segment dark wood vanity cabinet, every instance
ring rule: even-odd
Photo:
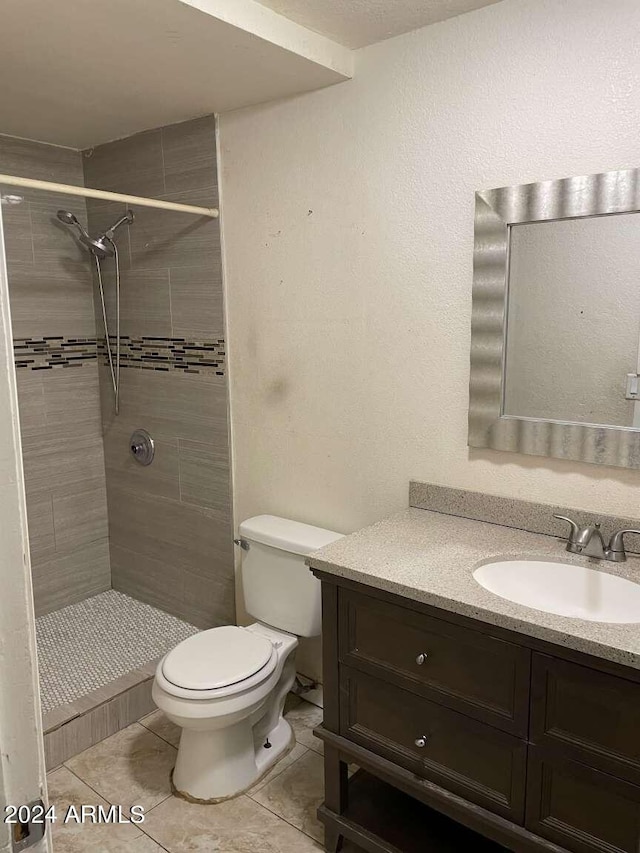
[[[317,732],[325,743],[325,802],[318,812],[326,827],[326,850],[337,850],[345,837],[372,853],[406,851],[501,850],[591,853],[640,853],[640,672],[319,572],[323,587],[324,724]],[[350,763],[361,768],[350,779],[346,768]]]

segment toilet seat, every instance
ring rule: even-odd
[[[275,669],[277,662],[277,652],[270,640],[245,628],[234,626],[223,626],[198,633],[184,640],[164,657],[158,668],[158,674],[161,678],[163,689],[176,696],[204,699],[229,696],[262,683]]]

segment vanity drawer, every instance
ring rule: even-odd
[[[487,625],[484,633],[407,608],[351,591],[341,591],[340,606],[340,660],[349,666],[373,675],[514,734],[526,736],[528,728],[530,664],[531,653],[528,649],[492,636]]]
[[[640,787],[574,761],[537,747],[529,747],[526,823],[527,829],[574,853],[637,853],[640,849]]]
[[[640,683],[631,681],[534,652],[532,676],[532,710],[530,738],[532,742],[573,753],[575,757],[597,767],[640,784]]]
[[[341,735],[355,742],[434,783],[515,822],[523,823],[524,817],[526,742],[421,697],[359,672],[341,667]]]

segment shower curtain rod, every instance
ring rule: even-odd
[[[15,176],[0,174],[0,185],[21,187],[91,198],[120,202],[135,205],[215,218],[219,217],[219,210],[215,208],[208,208],[159,200],[65,184],[37,180]]]

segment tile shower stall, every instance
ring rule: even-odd
[[[91,234],[101,234],[127,210],[123,204],[42,191],[0,187],[18,392],[47,757],[50,767],[150,710],[150,680],[157,657],[195,630],[235,621],[227,395],[219,223],[214,219],[132,205],[135,222],[119,229],[116,236],[121,272],[121,370],[119,414],[115,410],[94,258],[57,217],[59,208],[72,212]],[[207,207],[218,206],[214,117],[203,118],[142,133],[82,152],[0,135],[0,173]],[[136,429],[145,429],[155,441],[155,459],[148,467],[141,466],[130,452],[130,437]],[[102,261],[107,319],[113,342],[116,312],[114,258]]]

